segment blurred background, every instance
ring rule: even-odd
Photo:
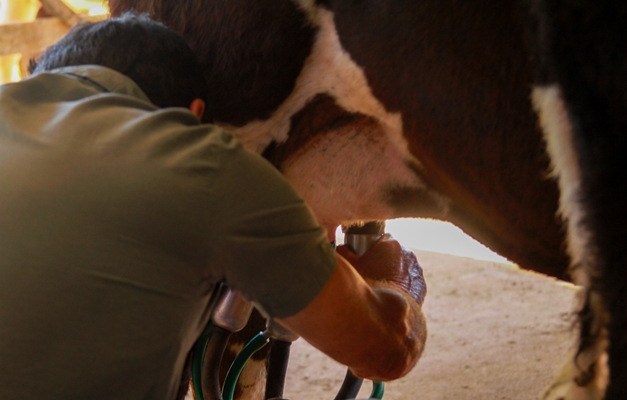
[[[50,21],[50,14],[48,7],[42,6],[42,2],[35,0],[0,0],[0,28],[4,28],[0,33],[0,84],[19,80],[26,75],[26,69],[29,59],[34,56],[44,47],[56,41],[69,28],[58,21]],[[81,16],[97,17],[106,15],[108,11],[104,0],[63,0],[62,3],[66,5],[75,13]],[[13,53],[10,52],[17,49],[25,52]],[[54,4],[60,2],[61,0],[46,3]]]

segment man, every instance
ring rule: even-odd
[[[4,399],[174,399],[185,359],[209,318],[211,294],[216,283],[223,280],[241,292],[267,314],[361,376],[382,381],[406,375],[421,355],[426,333],[421,305],[426,291],[421,270],[414,256],[387,237],[360,259],[346,249],[339,250],[355,265],[335,253],[312,214],[283,177],[260,157],[244,150],[229,134],[213,126],[200,124],[207,89],[193,53],[178,34],[143,16],[126,15],[120,18],[79,26],[41,56],[30,79],[0,87],[0,397]]]

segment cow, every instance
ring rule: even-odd
[[[408,216],[436,218],[452,222],[489,247],[524,268],[569,281],[569,264],[561,221],[556,217],[560,189],[549,173],[549,159],[534,105],[543,114],[538,98],[532,104],[531,87],[539,82],[534,71],[541,52],[537,52],[533,7],[520,0],[226,0],[109,0],[112,16],[130,10],[147,13],[182,33],[199,56],[211,89],[209,105],[203,119],[228,128],[248,149],[262,154],[282,172],[306,200],[333,241],[336,226]]]
[[[362,221],[410,216],[440,218],[451,222],[522,267],[568,280],[566,256],[562,245],[563,233],[555,216],[558,202],[558,187],[547,177],[548,159],[528,94],[532,79],[523,37],[525,28],[514,2],[493,0],[471,1],[399,1],[343,2],[303,0],[233,0],[229,1],[109,0],[112,16],[131,9],[146,12],[184,34],[201,59],[212,91],[204,120],[225,126],[251,150],[264,154],[287,176],[311,206],[331,236],[338,225]]]
[[[607,0],[582,1],[530,0],[530,6],[534,17],[531,30],[535,39],[531,52],[537,61],[533,100],[539,114],[561,191],[560,208],[568,227],[568,249],[572,259],[574,281],[584,287],[580,312],[580,341],[575,356],[566,363],[558,378],[546,393],[546,399],[627,399],[627,273],[627,214],[624,209],[627,193],[626,173],[627,169],[627,50],[626,3]]]

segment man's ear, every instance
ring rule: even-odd
[[[199,118],[197,119],[201,119],[205,109],[205,103],[202,99],[198,98],[197,98],[192,101],[192,102],[189,107],[189,108],[192,112],[194,114]]]

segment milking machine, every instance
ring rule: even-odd
[[[194,346],[192,360],[192,381],[196,400],[233,400],[236,383],[246,363],[254,353],[272,341],[265,395],[265,400],[283,400],[283,392],[291,343],[299,337],[274,321],[268,320],[265,331],[258,334],[248,342],[234,360],[228,372],[222,389],[220,389],[219,376],[220,364],[230,336],[233,333],[243,329],[251,315],[253,305],[242,297],[241,293],[220,286],[220,296],[209,323]],[[384,222],[372,222],[360,227],[350,227],[343,230],[345,234],[345,243],[359,256],[363,255],[383,234],[385,226]],[[354,376],[348,369],[344,381],[334,400],[349,400],[356,398],[364,380]],[[373,382],[373,388],[369,399],[381,399],[384,392],[383,382]]]

